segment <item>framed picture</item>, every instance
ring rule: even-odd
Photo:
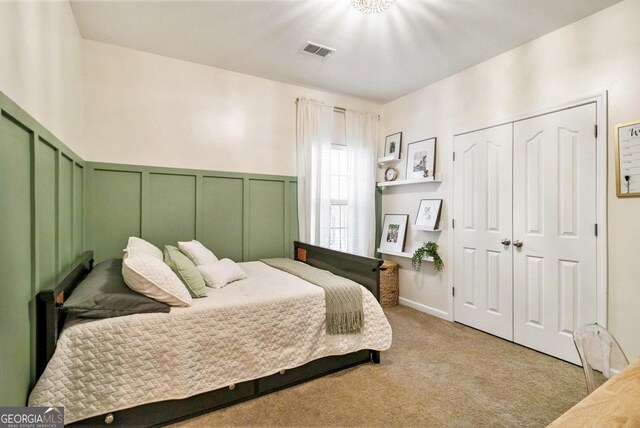
[[[640,121],[626,123],[615,126],[615,144],[616,190],[617,197],[621,198],[632,197],[640,197],[640,152],[638,149],[640,146]]]
[[[436,143],[436,137],[427,139],[408,144],[407,157],[406,180],[423,178],[426,179],[430,179],[434,177],[435,165]]]
[[[439,227],[440,215],[441,213],[442,199],[422,199],[420,202],[418,212],[415,221],[415,225],[433,230],[437,230]]]
[[[399,133],[392,134],[386,137],[385,142],[384,157],[392,157],[392,159],[400,159],[402,132],[397,132]]]
[[[388,251],[401,252],[404,250],[404,246],[406,235],[408,219],[408,215],[404,214],[400,215],[396,214],[385,214],[384,219],[380,247],[381,252]]]

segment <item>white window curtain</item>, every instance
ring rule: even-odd
[[[300,241],[319,246],[329,247],[330,215],[330,165],[333,107],[316,101],[305,99],[299,99],[297,103],[297,172],[299,237]]]
[[[373,113],[351,111],[347,110],[345,114],[346,122],[346,144],[349,162],[349,190],[348,195],[349,207],[347,217],[347,251],[351,253],[370,257],[374,255],[375,245],[375,195],[376,183],[375,179],[378,132],[378,115]]]

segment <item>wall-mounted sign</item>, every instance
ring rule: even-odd
[[[615,144],[616,166],[616,191],[618,197],[640,197],[640,121],[636,121],[615,126]]]

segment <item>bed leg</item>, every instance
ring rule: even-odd
[[[375,364],[380,364],[380,351],[370,351],[371,361]]]

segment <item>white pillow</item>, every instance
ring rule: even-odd
[[[140,238],[131,236],[133,237],[129,237],[127,248],[125,250],[127,257],[140,254],[146,254],[156,258],[162,261],[163,259],[163,254],[161,250],[150,243]]]
[[[197,240],[193,240],[186,242],[178,242],[178,245],[181,252],[191,259],[196,266],[202,265],[206,265],[211,264],[218,261],[218,259],[213,253]]]
[[[236,263],[229,259],[225,259],[206,265],[202,265],[196,266],[203,277],[207,286],[218,289],[223,287],[229,283],[246,278],[246,274],[242,270]]]
[[[184,285],[168,265],[152,256],[145,254],[130,255],[123,260],[122,274],[125,282],[131,289],[155,300],[166,303],[172,306],[190,306],[193,299]]]

